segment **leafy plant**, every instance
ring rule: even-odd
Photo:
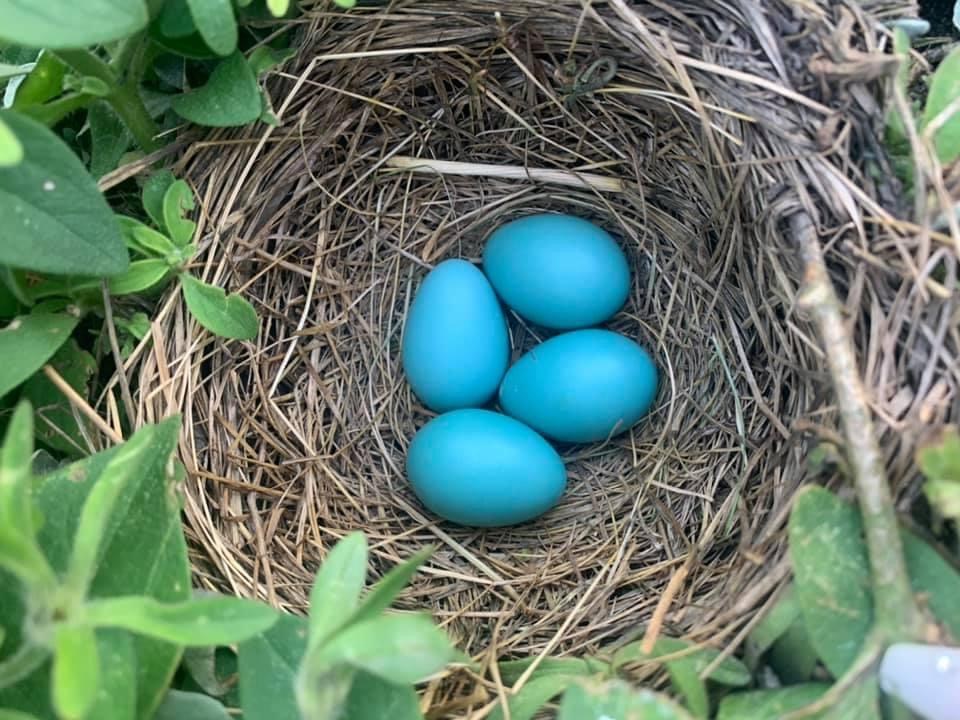
[[[315,580],[310,620],[281,615],[257,601],[192,592],[175,482],[179,471],[171,458],[180,425],[175,418],[141,429],[124,444],[36,478],[31,470],[33,411],[25,401],[16,408],[0,457],[0,717],[111,718],[226,718],[227,683],[217,680],[216,646],[240,644],[233,672],[241,679],[238,699],[246,718],[338,717],[361,720],[393,707],[400,718],[421,718],[412,684],[459,658],[443,633],[425,615],[385,612],[430,551],[424,551],[396,568],[364,593],[368,551],[363,534],[352,534],[334,547]],[[191,675],[204,681],[192,688],[170,686],[185,648],[195,648],[186,664]]]
[[[956,522],[960,521],[960,433],[955,426],[947,426],[941,432],[938,437],[921,447],[917,454],[917,463],[927,479],[924,485],[924,493],[931,504],[942,517],[950,519]]]

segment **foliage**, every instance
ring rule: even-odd
[[[4,639],[0,649],[0,713],[68,719],[227,718],[230,683],[218,677],[218,667],[234,656],[229,649],[216,647],[240,643],[232,674],[242,681],[238,701],[246,718],[297,718],[301,707],[305,717],[336,717],[342,709],[351,720],[379,717],[386,707],[392,718],[422,718],[411,684],[439,670],[458,657],[446,637],[426,616],[385,611],[427,554],[417,554],[364,593],[367,559],[366,540],[358,532],[334,547],[316,579],[310,620],[284,616],[258,601],[192,592],[176,487],[177,465],[171,458],[180,426],[176,418],[140,430],[122,445],[35,478],[31,468],[33,411],[25,401],[17,407],[0,454],[0,628]],[[194,648],[185,664],[195,683],[171,687],[171,679],[187,648]]]
[[[939,436],[921,447],[917,454],[917,463],[926,477],[924,492],[928,500],[940,515],[955,522],[960,521],[960,433],[955,426],[947,426],[940,432]]]

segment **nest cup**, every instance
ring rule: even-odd
[[[351,530],[364,530],[371,544],[374,578],[427,544],[437,551],[400,600],[400,608],[429,608],[461,647],[486,660],[541,653],[594,653],[639,634],[655,614],[665,633],[718,642],[733,639],[785,575],[783,528],[792,493],[807,477],[811,427],[833,428],[829,378],[814,332],[796,306],[803,265],[782,220],[799,209],[840,237],[862,232],[861,204],[878,191],[849,166],[846,143],[867,125],[858,107],[849,108],[830,152],[817,133],[831,116],[831,79],[811,74],[808,59],[836,51],[837,32],[875,35],[862,4],[755,2],[590,3],[526,0],[507,3],[427,0],[345,12],[316,8],[299,21],[300,55],[266,80],[282,124],[220,132],[187,148],[176,167],[198,190],[203,248],[197,273],[253,301],[262,319],[256,342],[219,341],[198,327],[175,295],[164,306],[150,347],[136,357],[142,421],[184,412],[181,452],[188,467],[186,514],[197,581],[211,588],[260,597],[292,612],[305,612],[312,576],[333,544]],[[601,444],[561,448],[570,475],[567,492],[557,507],[534,523],[482,531],[442,522],[419,504],[404,475],[405,452],[412,437],[431,417],[405,383],[399,357],[405,314],[426,271],[446,258],[478,259],[492,229],[524,214],[554,211],[588,217],[618,238],[630,261],[633,285],[627,305],[607,326],[648,348],[661,371],[661,390],[651,415],[629,431]],[[484,681],[468,678],[462,688],[432,697],[436,709],[482,703]],[[548,335],[511,316],[512,345],[520,352]],[[835,262],[835,278],[849,288],[852,266]]]

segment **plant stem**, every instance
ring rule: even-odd
[[[109,65],[89,50],[60,50],[55,53],[75,71],[84,76],[94,77],[106,83],[112,90],[106,99],[127,126],[142,149],[149,152],[159,147],[156,137],[158,130],[148,113],[135,87],[121,84],[117,75]]]
[[[50,127],[54,126],[70,114],[80,109],[86,108],[99,98],[93,95],[82,93],[71,93],[44,104],[31,106],[21,109],[22,113]]]
[[[877,441],[852,342],[844,322],[840,303],[828,275],[817,233],[809,216],[801,210],[790,217],[790,229],[805,261],[805,286],[798,301],[812,314],[825,349],[848,449],[852,475],[863,519],[870,563],[876,615],[876,628],[881,644],[904,639],[919,639],[923,623],[909,583],[898,526],[886,475],[885,466]]]

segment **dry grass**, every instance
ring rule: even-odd
[[[299,21],[303,51],[268,83],[283,124],[214,135],[183,152],[177,169],[196,187],[201,202],[203,251],[197,273],[254,301],[263,322],[255,343],[221,342],[199,329],[173,297],[155,324],[152,345],[133,362],[142,422],[179,410],[186,418],[181,450],[189,471],[186,514],[200,584],[263,598],[293,612],[304,611],[312,575],[333,543],[352,529],[364,529],[373,547],[375,576],[426,544],[438,549],[400,604],[431,609],[459,644],[484,662],[507,655],[593,652],[641,633],[653,617],[661,632],[731,643],[785,576],[783,527],[792,494],[811,474],[805,458],[813,442],[838,438],[822,351],[797,306],[801,262],[783,235],[782,218],[801,207],[815,218],[856,338],[892,475],[904,498],[913,493],[912,447],[924,424],[939,424],[955,401],[957,333],[946,321],[956,309],[932,268],[955,260],[950,239],[894,219],[903,210],[890,174],[878,136],[876,90],[890,64],[878,55],[883,38],[859,2],[622,2],[427,0],[343,13],[321,4]],[[439,522],[418,504],[404,479],[404,448],[429,417],[404,382],[397,354],[406,310],[426,269],[448,257],[478,258],[485,236],[497,225],[521,214],[551,210],[586,215],[619,236],[633,263],[634,290],[612,326],[651,349],[665,379],[656,410],[645,422],[606,445],[562,449],[571,475],[567,495],[555,510],[528,526],[480,532]],[[567,101],[564,63],[583,69],[601,57],[616,59],[618,74],[598,92]],[[484,708],[483,684],[469,677],[427,693],[435,713]],[[513,343],[523,349],[544,336],[513,318]],[[908,3],[881,2],[873,9],[894,15]],[[412,157],[434,169],[411,173]],[[879,171],[868,174],[858,158],[868,158]]]

